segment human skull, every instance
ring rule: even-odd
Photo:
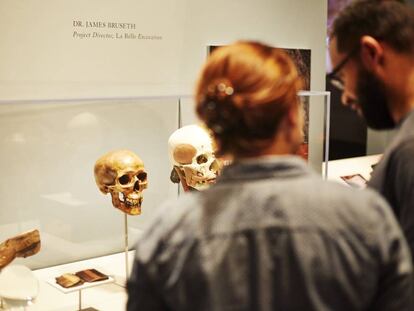
[[[134,153],[128,150],[115,150],[104,155],[96,161],[94,169],[95,179],[97,185],[101,192],[105,194],[110,193],[112,197],[112,202],[113,206],[130,215],[137,215],[141,214],[141,207],[143,199],[143,192],[147,187],[147,174],[144,169],[144,165],[141,159]]]
[[[211,139],[207,131],[197,125],[188,125],[176,130],[170,137],[168,142],[170,159],[175,171],[178,175],[179,179],[174,179],[172,173],[172,182],[181,182],[185,191],[193,188],[197,190],[202,190],[208,187],[210,184],[215,182],[220,166],[214,155],[213,147]]]

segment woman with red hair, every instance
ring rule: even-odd
[[[160,213],[149,226],[138,243],[134,268],[128,284],[128,310],[255,310],[411,310],[412,276],[411,262],[406,243],[387,203],[372,191],[357,191],[338,184],[326,182],[308,168],[307,164],[295,154],[302,141],[301,111],[297,95],[301,82],[293,62],[283,51],[255,42],[239,42],[232,45],[216,49],[209,58],[200,75],[196,90],[196,112],[215,139],[218,155],[232,158],[232,164],[224,168],[216,184],[202,192],[182,195],[178,200],[167,202]]]

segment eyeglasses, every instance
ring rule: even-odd
[[[327,78],[334,87],[341,91],[344,91],[345,87],[343,80],[339,77],[337,75],[338,73],[358,51],[359,49],[359,45],[358,45],[350,51],[348,54],[332,71],[332,72],[327,75]]]

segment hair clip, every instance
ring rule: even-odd
[[[234,89],[230,86],[226,86],[226,84],[222,82],[217,85],[217,89],[219,92],[223,92],[227,95],[230,96],[234,93]]]
[[[207,88],[207,97],[213,98],[217,98],[218,100],[222,100],[229,96],[233,95],[234,93],[234,88],[232,87],[230,82],[224,81],[222,79],[218,81],[217,80],[213,81]]]

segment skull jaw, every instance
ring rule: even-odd
[[[121,201],[121,200],[118,193],[111,193],[112,199],[112,203],[114,207],[129,215],[135,216],[136,215],[140,215],[141,213],[141,207],[143,199],[142,197],[139,198],[136,203],[131,202],[127,200]]]
[[[191,177],[191,176],[187,178],[186,177],[186,182],[187,186],[195,189],[201,191],[207,189],[208,187],[216,182],[216,178],[212,178],[200,180]]]
[[[207,189],[210,185],[215,183],[216,182],[217,174],[216,174],[211,171],[208,171],[201,174],[204,176],[197,176],[197,171],[194,170],[190,168],[184,167],[183,171],[185,176],[185,181],[187,185],[188,186],[200,191]]]
[[[196,182],[189,186],[199,191],[202,191],[210,187],[210,185],[214,184],[215,183],[215,179],[210,179],[212,180],[207,180],[203,182]]]
[[[186,170],[177,166],[174,166],[173,169],[176,173],[182,186],[184,191],[186,192],[193,191],[201,191],[207,189],[210,185],[215,183],[216,181],[216,174],[212,173],[209,174],[208,178],[202,177],[202,178],[194,176],[192,171],[190,170]],[[174,180],[171,181],[175,182]]]

